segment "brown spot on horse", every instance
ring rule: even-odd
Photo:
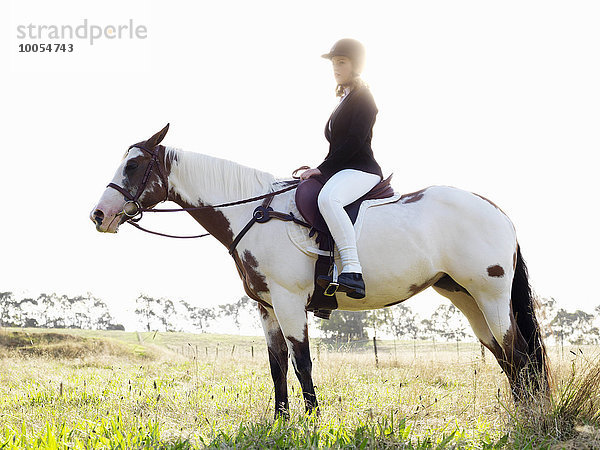
[[[411,295],[415,295],[419,293],[433,285],[439,281],[443,276],[443,274],[438,274],[438,275],[431,279],[423,283],[419,284],[411,284],[409,288],[409,293],[410,291]]]
[[[177,194],[171,194],[169,199],[173,201],[183,208],[193,208],[196,206],[203,206],[203,209],[189,210],[189,214],[209,232],[213,236],[220,242],[227,247],[231,245],[234,239],[233,231],[231,230],[230,223],[222,212],[212,207],[201,202],[197,205],[192,205],[185,201]]]
[[[242,257],[242,265],[244,270],[246,274],[246,279],[248,283],[250,288],[256,293],[263,292],[268,292],[268,288],[265,276],[257,270],[258,266],[258,262],[254,256],[249,250],[244,250]]]
[[[504,276],[505,272],[503,268],[499,265],[492,265],[494,266],[490,266],[487,268],[487,272],[490,277],[495,277],[500,278]]]

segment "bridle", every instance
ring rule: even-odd
[[[154,166],[158,167],[158,172],[165,190],[165,197],[163,201],[168,200],[168,185],[167,178],[159,162],[159,152],[160,146],[150,149],[140,144],[134,144],[129,147],[128,152],[133,148],[138,148],[152,157],[147,166],[141,183],[138,187],[135,195],[132,195],[128,190],[123,187],[111,182],[106,186],[116,190],[122,194],[127,200],[124,204],[121,212],[116,215],[121,216],[123,215],[128,217],[128,222],[138,222],[142,217],[144,211],[151,210],[143,208],[139,202],[140,197],[146,188],[148,182],[152,173]],[[136,209],[132,211],[127,207],[132,204]]]
[[[293,172],[294,180],[285,188],[254,197],[232,202],[215,205],[206,205],[197,207],[165,209],[145,208],[139,203],[139,198],[145,190],[155,165],[156,166],[165,190],[165,197],[161,202],[167,201],[169,192],[168,179],[159,161],[160,146],[150,149],[141,144],[134,144],[129,147],[128,152],[132,148],[138,148],[152,157],[146,169],[142,180],[134,196],[123,187],[111,182],[107,186],[120,192],[127,200],[124,204],[121,212],[116,215],[128,217],[126,222],[143,231],[165,237],[187,239],[205,237],[211,233],[191,236],[178,236],[161,233],[145,229],[138,224],[142,217],[144,212],[187,212],[205,209],[211,209],[234,206],[248,203],[259,200],[265,200],[262,205],[256,208],[251,219],[234,240],[228,249],[231,255],[240,240],[254,223],[264,223],[273,218],[286,221],[292,221],[300,225],[311,228],[309,224],[295,217],[292,213],[286,214],[273,211],[269,206],[273,198],[277,195],[297,188],[300,180],[295,177],[296,172],[308,167],[304,166]],[[136,208],[133,212],[128,210],[128,205],[132,205]]]

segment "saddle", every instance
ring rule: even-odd
[[[328,227],[319,210],[317,200],[324,183],[323,179],[319,177],[312,177],[298,184],[295,196],[296,206],[307,223],[311,225],[310,238],[317,233],[316,241],[320,249],[328,252],[329,256],[319,255],[315,265],[314,290],[306,309],[313,312],[315,316],[325,319],[329,319],[332,310],[338,306],[335,294],[326,293],[325,289],[317,283],[318,277],[330,275],[334,265],[333,255],[334,247],[334,242]],[[391,184],[391,176],[383,180],[366,194],[344,208],[354,225],[363,201],[368,200],[389,198],[395,194]]]
[[[306,180],[301,181],[296,190],[295,197],[296,206],[303,217],[312,227],[312,235],[316,232],[330,234],[328,227],[319,210],[317,201],[319,193],[324,185],[324,181],[319,177],[312,177]],[[393,174],[381,181],[366,194],[344,208],[345,209],[354,225],[362,202],[367,200],[388,198],[394,196],[394,191],[390,184]]]

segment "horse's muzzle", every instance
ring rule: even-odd
[[[104,232],[115,233],[120,225],[128,218],[123,215],[118,215],[112,218],[107,217],[103,211],[99,209],[95,209],[90,215],[91,221],[95,224],[96,230],[100,232]]]
[[[104,213],[100,210],[97,209],[91,213],[90,219],[96,224],[96,228],[99,228],[102,224],[104,216]]]

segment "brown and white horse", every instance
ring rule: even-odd
[[[538,393],[548,390],[546,355],[535,314],[526,266],[522,258],[514,227],[508,217],[493,203],[475,194],[449,187],[429,187],[393,203],[369,209],[364,218],[358,245],[368,296],[359,300],[338,295],[339,308],[343,310],[365,310],[386,307],[404,300],[431,286],[464,313],[478,338],[495,356],[508,378],[515,398],[523,398],[529,385]],[[255,201],[228,208],[216,208],[212,206],[275,191],[286,184],[270,174],[218,158],[184,151],[160,145],[169,125],[148,140],[131,146],[119,166],[112,181],[92,211],[91,218],[98,231],[113,233],[141,208],[150,208],[165,200],[173,201],[187,210],[213,236],[228,248],[247,223],[260,202]],[[250,228],[232,253],[248,294],[258,301],[269,352],[270,367],[275,387],[276,414],[288,411],[287,374],[289,354],[303,391],[306,406],[309,411],[317,407],[311,372],[306,306],[312,292],[315,259],[299,250],[286,234],[286,223],[274,220]],[[274,197],[271,206],[277,211],[285,211],[294,191],[289,191]]]

